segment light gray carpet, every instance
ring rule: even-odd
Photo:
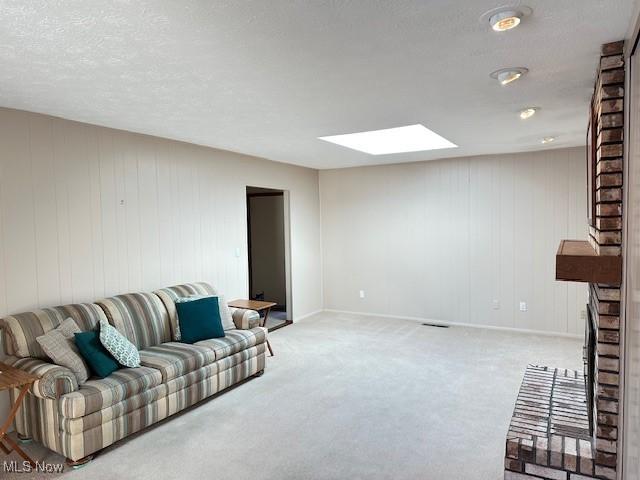
[[[277,356],[269,358],[265,374],[103,451],[89,466],[62,475],[70,479],[116,479],[131,478],[155,480],[174,478],[257,479],[356,479],[497,480],[502,478],[505,436],[524,369],[529,362],[571,368],[581,368],[581,343],[577,340],[454,327],[447,329],[428,327],[410,321],[325,313],[273,333],[270,340]],[[61,457],[29,444],[28,451],[36,454],[37,460],[62,461]]]

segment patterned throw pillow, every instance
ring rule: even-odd
[[[104,347],[113,357],[117,362],[126,367],[134,368],[140,366],[140,357],[137,348],[115,328],[103,320],[100,323],[100,333],[99,337],[101,343]]]
[[[44,335],[36,337],[36,340],[46,354],[55,364],[66,367],[73,372],[76,377],[79,385],[85,383],[89,377],[89,368],[77,349],[74,339],[74,334],[81,332],[80,328],[72,318],[67,318],[55,329],[48,332]]]
[[[209,297],[217,297],[221,320],[223,329],[226,331],[236,328],[235,323],[233,321],[231,313],[227,303],[223,295],[204,295],[194,294],[187,297],[178,298],[174,303],[179,303],[191,301]],[[179,329],[176,333],[176,340],[179,341],[180,340]]]

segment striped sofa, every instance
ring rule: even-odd
[[[22,438],[32,438],[66,457],[71,464],[83,462],[93,454],[125,437],[174,414],[247,378],[261,374],[265,366],[266,329],[259,326],[259,315],[255,311],[231,308],[230,312],[236,328],[225,332],[225,337],[206,340],[191,344],[172,341],[177,322],[174,300],[193,294],[218,294],[213,287],[205,283],[193,283],[165,288],[151,293],[132,293],[106,298],[95,303],[59,306],[8,316],[0,320],[0,325],[4,331],[6,363],[40,376],[25,398],[16,418],[16,430]],[[136,345],[140,352],[141,368],[121,368],[105,379],[91,378],[80,386],[71,371],[64,367],[52,364],[35,338],[55,328],[68,317],[72,317],[83,331],[94,329],[105,319]],[[13,401],[17,394],[16,390],[11,392]]]

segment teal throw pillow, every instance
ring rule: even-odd
[[[89,331],[74,334],[75,343],[80,353],[94,374],[103,379],[121,367],[118,363],[104,347],[100,342],[99,333],[94,331]]]
[[[192,344],[199,341],[214,338],[220,338],[225,336],[222,324],[217,297],[207,297],[186,302],[179,302],[175,304],[178,318],[181,342]]]

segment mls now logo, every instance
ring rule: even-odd
[[[35,462],[33,465],[29,462],[25,461],[20,464],[16,461],[3,461],[3,466],[2,471],[9,473],[62,473],[64,470],[64,464],[60,463],[59,464],[42,462]]]

